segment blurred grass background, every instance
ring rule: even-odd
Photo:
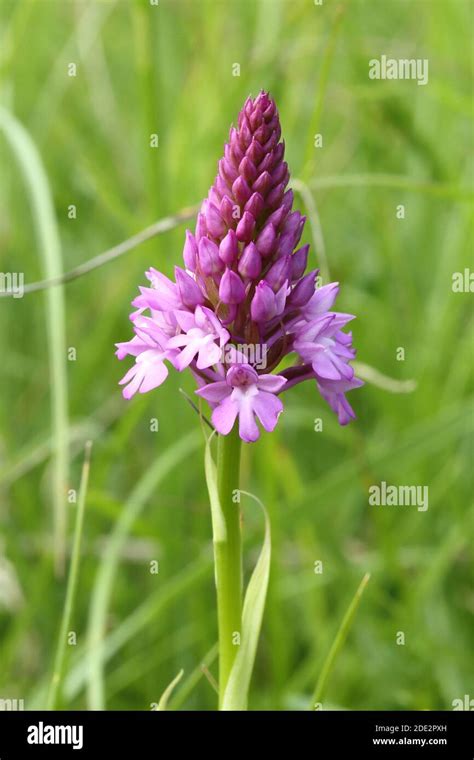
[[[316,204],[318,248],[322,233],[332,279],[342,282],[338,308],[359,315],[353,329],[359,360],[396,379],[417,379],[416,392],[396,396],[370,384],[350,395],[359,420],[343,430],[310,383],[290,392],[277,430],[245,450],[242,487],[260,496],[271,513],[273,541],[271,582],[250,702],[253,709],[306,707],[336,630],[364,572],[372,573],[354,624],[328,683],[323,705],[351,709],[451,709],[453,700],[471,692],[474,681],[472,552],[473,532],[473,322],[471,294],[452,292],[452,273],[471,265],[472,109],[472,3],[462,0],[382,0],[314,4],[311,0],[175,0],[114,2],[0,1],[1,105],[25,126],[40,153],[53,199],[64,271],[70,269],[163,217],[199,202],[212,182],[229,128],[246,96],[267,88],[279,105],[290,170],[312,190],[296,207]],[[78,645],[69,647],[63,706],[149,709],[181,667],[186,673],[173,705],[192,709],[213,709],[216,695],[198,668],[216,640],[210,521],[198,420],[178,389],[193,393],[191,378],[174,373],[159,390],[125,403],[116,384],[126,369],[114,359],[114,342],[129,339],[129,305],[150,264],[168,273],[182,260],[183,225],[64,287],[65,315],[54,345],[76,348],[75,362],[61,349],[59,363],[67,373],[70,456],[67,489],[78,489],[85,440],[94,439],[78,590],[71,626]],[[0,301],[1,388],[0,401],[0,698],[24,698],[26,707],[44,706],[64,601],[66,579],[54,573],[54,477],[47,306],[44,292]],[[28,190],[8,141],[0,135],[0,271],[24,273],[27,284],[45,276]],[[368,80],[368,60],[382,56],[429,59],[429,82]],[[429,507],[368,507],[368,487],[383,480],[398,485],[429,485]],[[262,519],[251,502],[244,505],[246,572],[252,569],[262,536]],[[86,655],[103,632],[105,663]],[[77,506],[67,503],[69,540]],[[159,134],[159,148],[149,148],[151,133]],[[405,204],[405,220],[396,219],[397,205]],[[314,148],[314,134],[323,134],[323,148]],[[314,432],[314,418],[323,419],[323,432]],[[159,574],[150,573],[150,561],[159,560]],[[405,646],[396,645],[397,632],[405,632]],[[67,218],[70,204],[77,207],[77,219]],[[405,362],[395,359],[398,347],[405,348]],[[152,418],[159,420],[159,432],[149,431]],[[76,63],[77,76],[68,76],[68,64]],[[314,573],[315,561],[323,561],[323,574]]]

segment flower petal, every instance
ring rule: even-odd
[[[219,433],[223,435],[227,435],[231,431],[238,413],[239,411],[239,406],[237,401],[228,396],[213,411],[211,419],[214,426]]]
[[[201,396],[211,403],[217,403],[221,401],[232,393],[232,388],[228,385],[226,381],[218,381],[204,386],[194,392],[198,395]]]
[[[253,406],[256,396],[250,397],[243,394],[242,395],[239,402],[239,434],[242,440],[246,442],[254,442],[259,438],[260,433],[254,417]]]
[[[266,374],[259,376],[257,385],[259,389],[272,393],[277,393],[283,386],[288,380],[280,375]]]
[[[260,392],[253,400],[253,409],[265,430],[269,432],[273,431],[277,423],[279,416],[283,410],[283,405],[280,399],[272,393]]]

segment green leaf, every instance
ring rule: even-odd
[[[165,711],[167,708],[167,704],[170,697],[175,687],[179,682],[184,674],[184,670],[182,668],[177,675],[166,688],[161,697],[157,706],[157,711]]]
[[[240,647],[229,677],[222,704],[222,710],[229,711],[247,710],[248,693],[261,627],[268,586],[271,552],[271,537],[269,516],[262,502],[251,493],[241,490],[240,493],[251,497],[261,506],[265,519],[265,532],[263,544],[258,560],[248,585],[244,600],[242,622],[242,631]]]
[[[211,447],[211,443],[214,433],[212,433],[207,440],[205,450],[205,474],[210,503],[213,534],[213,539],[214,543],[222,542],[226,542],[226,525],[219,498],[217,480],[217,469],[212,456]]]

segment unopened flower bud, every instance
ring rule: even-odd
[[[220,244],[219,249],[219,257],[225,264],[230,265],[234,262],[238,254],[238,243],[235,231],[230,229]]]
[[[245,298],[245,289],[241,279],[236,273],[229,269],[226,269],[221,279],[219,287],[219,297],[222,302],[229,305],[232,304],[240,304]]]
[[[240,258],[238,266],[238,271],[244,278],[255,279],[260,275],[262,267],[261,257],[254,242],[250,242],[244,249]]]

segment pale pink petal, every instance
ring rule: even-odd
[[[229,396],[228,396],[213,411],[211,419],[214,426],[219,433],[226,436],[231,430],[233,426],[239,410],[238,403]]]
[[[253,406],[256,396],[248,396],[243,393],[239,400],[239,434],[242,439],[247,442],[254,442],[259,438],[260,432],[254,418]]]
[[[283,405],[280,399],[272,393],[260,392],[253,399],[253,409],[265,430],[269,432],[273,431],[277,423],[279,415],[280,415],[283,409]]]
[[[259,376],[258,383],[258,388],[271,393],[277,393],[283,386],[287,382],[286,378],[278,375],[267,374]]]
[[[224,398],[232,393],[232,388],[228,385],[226,381],[220,381],[208,384],[198,390],[194,391],[197,395],[201,396],[212,403],[217,403],[223,400]]]

